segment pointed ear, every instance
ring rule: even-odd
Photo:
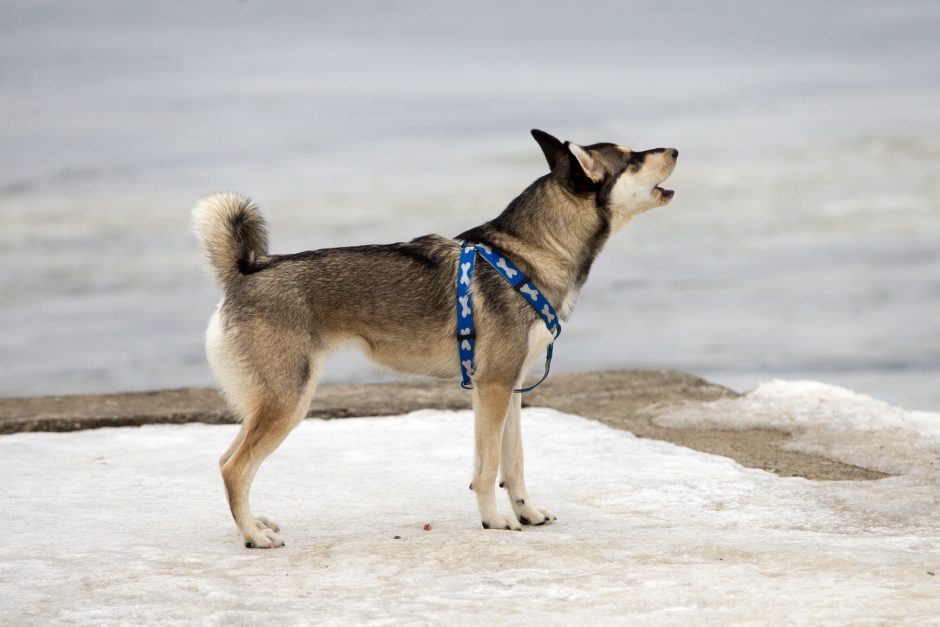
[[[600,165],[589,153],[580,146],[572,142],[564,142],[567,149],[571,156],[571,177],[574,182],[586,184],[592,186],[600,183],[603,178],[604,174]]]
[[[531,134],[541,148],[551,170],[554,170],[555,166],[559,160],[566,157],[567,151],[563,143],[552,135],[538,129],[532,129]]]

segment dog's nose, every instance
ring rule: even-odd
[[[672,152],[672,156],[675,160],[677,158],[679,153],[677,149],[672,149],[671,154]]]

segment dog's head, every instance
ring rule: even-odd
[[[668,204],[674,195],[673,191],[658,186],[673,172],[679,152],[673,148],[658,148],[642,151],[634,151],[629,148],[610,143],[599,143],[587,146],[582,146],[569,141],[562,142],[548,133],[535,129],[531,133],[542,149],[552,171],[551,176],[565,188],[576,195],[593,198],[595,203],[610,210],[616,225],[621,225],[639,213]]]

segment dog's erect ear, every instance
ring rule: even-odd
[[[533,137],[537,142],[542,150],[551,170],[553,171],[558,161],[567,156],[567,151],[564,144],[552,135],[538,129],[532,129],[531,133]]]
[[[590,153],[580,146],[572,142],[565,142],[565,146],[570,154],[570,177],[577,187],[594,187],[604,179],[604,173],[600,164]]]

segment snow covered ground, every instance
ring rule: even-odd
[[[676,421],[689,426],[787,426],[813,435],[824,453],[824,439],[852,441],[855,463],[880,462],[901,475],[871,482],[817,482],[743,468],[731,460],[633,436],[581,418],[543,409],[525,409],[524,425],[531,496],[560,515],[557,524],[517,532],[482,531],[467,486],[471,464],[472,420],[469,413],[422,412],[400,417],[304,422],[260,471],[254,489],[254,510],[280,522],[288,545],[279,551],[244,550],[227,512],[215,461],[237,427],[198,425],[111,429],[61,434],[21,434],[0,438],[0,510],[9,530],[0,546],[0,623],[281,623],[459,623],[568,624],[576,618],[595,624],[760,623],[912,623],[937,621],[940,614],[940,479],[935,461],[940,441],[940,414],[908,413],[829,385],[773,382],[741,400],[678,408]],[[911,445],[908,449],[891,446],[898,438]]]

